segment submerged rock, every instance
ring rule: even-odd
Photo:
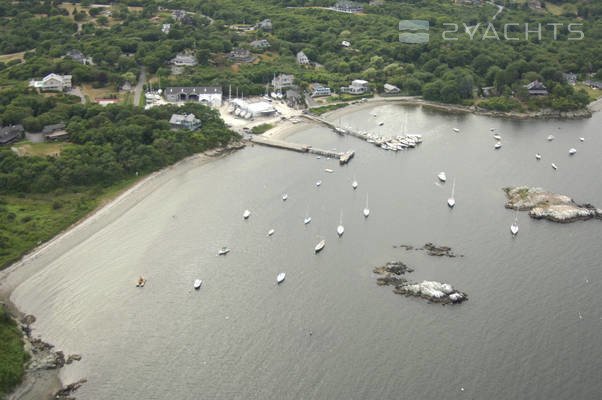
[[[544,189],[524,186],[517,187],[507,187],[503,189],[508,200],[505,205],[506,208],[522,211],[529,211],[530,218],[539,219],[546,219],[555,222],[565,223],[595,218],[602,219],[602,210],[601,210],[590,204],[579,205],[571,198],[565,195],[557,194],[546,191]]]
[[[437,256],[442,257],[440,256],[452,257],[450,258],[456,257],[451,248],[446,246],[437,246],[432,243],[429,242],[424,245],[424,249],[427,251],[427,255],[433,256]]]
[[[450,284],[433,281],[424,281],[420,283],[403,284],[396,287],[393,291],[395,293],[410,296],[422,297],[431,301],[444,304],[455,303],[460,303],[467,300],[468,298],[466,294],[456,290]]]
[[[81,379],[78,381],[70,384],[66,386],[62,389],[55,393],[54,398],[55,399],[59,400],[63,400],[74,399],[71,395],[85,383],[88,381],[85,379]]]
[[[381,286],[396,286],[407,282],[407,280],[403,278],[399,278],[399,276],[405,274],[406,272],[410,273],[414,271],[399,260],[394,262],[389,262],[383,266],[374,268],[373,272],[382,276],[377,279],[377,284]]]

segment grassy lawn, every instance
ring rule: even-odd
[[[24,364],[28,359],[28,354],[24,351],[21,333],[8,313],[0,305],[0,397],[2,397],[20,383],[24,372]]]
[[[551,14],[556,15],[561,15],[563,12],[562,7],[549,2],[546,2],[545,5],[546,8]]]
[[[90,102],[94,102],[99,99],[115,98],[115,96],[118,96],[118,90],[113,87],[94,88],[89,84],[83,84],[79,87],[81,91],[84,95]]]
[[[309,110],[314,113],[314,114],[321,115],[327,112],[342,108],[348,105],[348,103],[338,103],[340,104],[335,104],[324,106],[312,108]]]
[[[90,213],[98,207],[107,203],[118,195],[125,189],[143,177],[142,175],[138,177],[134,176],[106,188],[94,188],[83,192],[55,194],[0,195],[0,269],[4,268],[20,258],[38,245],[49,240]]]
[[[592,98],[597,99],[601,97],[602,97],[602,91],[600,90],[593,89],[586,85],[582,83],[577,83],[574,87],[575,90],[584,89]]]
[[[0,56],[0,62],[2,62],[6,63],[12,60],[17,59],[23,59],[24,55],[27,51],[21,52],[1,55]],[[27,50],[30,51],[36,50],[34,49],[32,50]]]
[[[273,125],[266,123],[263,124],[255,126],[251,129],[252,132],[256,134],[260,134],[265,132],[274,127],[273,126]]]
[[[72,144],[67,142],[45,142],[39,143],[21,142],[12,146],[18,151],[16,151],[19,156],[55,156],[60,154],[64,148],[76,146]]]

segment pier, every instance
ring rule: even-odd
[[[355,153],[354,151],[348,151],[343,153],[316,148],[309,145],[300,144],[259,136],[252,136],[249,140],[253,143],[293,151],[304,153],[310,153],[331,158],[338,159],[341,165],[346,164],[352,158]]]

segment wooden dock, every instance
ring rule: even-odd
[[[341,153],[333,151],[316,148],[308,145],[293,143],[276,139],[267,138],[259,135],[250,137],[250,142],[262,145],[304,153],[310,153],[332,158],[337,159],[345,158],[345,160],[342,164],[348,162],[351,157],[347,155],[352,152]]]

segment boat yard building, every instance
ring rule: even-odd
[[[185,115],[186,114],[172,114],[172,115],[169,121],[172,129],[185,129],[193,131],[198,129],[201,125],[201,121],[198,118],[197,119],[193,113]]]
[[[171,103],[186,102],[198,102],[213,107],[220,107],[222,103],[222,87],[167,87],[164,93],[166,101]]]

